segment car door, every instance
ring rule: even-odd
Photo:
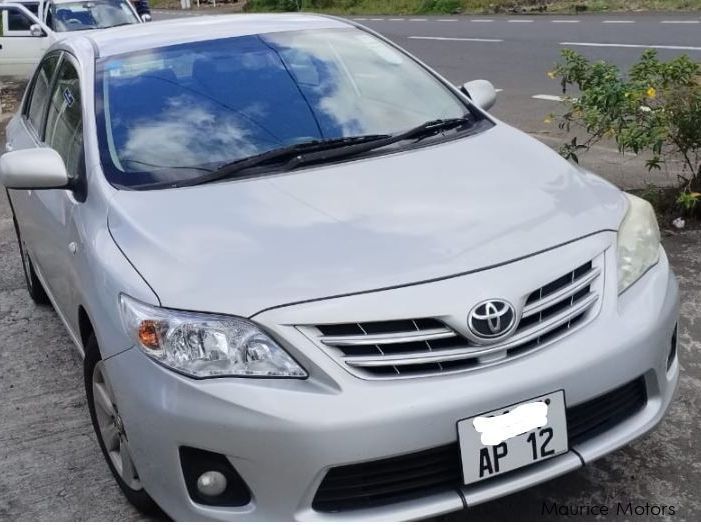
[[[47,290],[61,314],[69,325],[74,326],[76,313],[71,307],[75,300],[75,291],[73,284],[77,278],[74,270],[73,257],[78,248],[74,216],[80,201],[75,191],[66,189],[36,190],[29,195],[27,206],[33,227],[29,241],[34,256],[33,260],[42,277]],[[82,98],[77,63],[71,55],[63,53],[49,91],[43,135],[43,145],[57,151],[64,161],[69,176],[74,180],[85,179]]]
[[[51,87],[61,56],[60,52],[56,51],[49,54],[41,61],[29,83],[19,115],[12,119],[6,129],[5,151],[9,151],[35,148],[42,145],[43,133]],[[14,214],[17,219],[23,244],[32,261],[36,259],[32,239],[36,238],[40,233],[41,228],[32,209],[31,202],[34,190],[8,190]]]
[[[0,77],[28,77],[32,72],[46,50],[55,40],[54,33],[23,5],[19,4],[10,4],[0,3]],[[34,32],[30,29],[37,24],[42,32]]]

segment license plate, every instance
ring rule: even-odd
[[[560,455],[568,450],[567,428],[564,395],[564,391],[558,391],[460,421],[457,426],[462,462],[464,484],[470,484]]]

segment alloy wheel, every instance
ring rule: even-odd
[[[132,490],[137,491],[143,488],[133,461],[123,423],[118,410],[113,392],[105,373],[104,363],[100,360],[95,367],[92,379],[92,389],[96,416],[100,434],[109,458],[123,482]]]

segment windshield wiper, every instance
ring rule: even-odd
[[[403,138],[399,138],[399,140],[415,139],[420,139],[437,134],[441,132],[456,128],[464,125],[473,123],[473,118],[470,116],[465,116],[461,117],[444,119],[439,119],[428,121],[395,137],[405,136]]]
[[[473,122],[470,117],[457,117],[459,118],[440,119],[429,121],[403,132],[361,144],[349,146],[331,151],[321,151],[297,156],[285,164],[285,170],[291,170],[305,164],[311,164],[316,162],[342,159],[385,147],[400,142],[408,140],[418,140],[452,129],[469,124]]]
[[[390,135],[376,135],[365,135],[323,140],[315,140],[298,143],[271,150],[263,153],[226,163],[206,174],[177,183],[178,187],[198,185],[229,178],[242,171],[250,168],[280,162],[300,156],[305,153],[323,151],[376,141],[386,138]]]
[[[231,162],[223,165],[211,172],[188,180],[182,181],[174,185],[178,187],[198,185],[233,177],[244,170],[269,164],[285,162],[284,167],[285,171],[294,169],[299,166],[324,161],[346,158],[391,145],[406,140],[418,140],[471,123],[473,118],[467,116],[455,118],[432,120],[403,132],[392,135],[367,135],[325,140],[317,140],[305,142],[271,150],[267,152]]]

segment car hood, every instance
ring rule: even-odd
[[[280,305],[407,284],[477,270],[511,261],[599,231],[617,229],[627,206],[622,193],[608,183],[568,163],[543,144],[501,123],[489,130],[466,138],[388,155],[276,175],[177,189],[117,192],[109,209],[109,227],[116,243],[158,295],[163,306],[246,316]]]

